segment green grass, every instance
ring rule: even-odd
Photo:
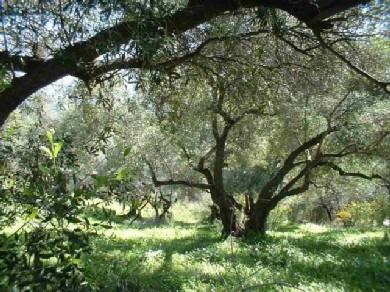
[[[265,238],[255,237],[248,239],[229,238],[225,240],[221,239],[218,226],[201,223],[199,215],[197,220],[188,215],[189,206],[181,211],[186,213],[164,225],[154,225],[147,219],[129,227],[126,220],[115,223],[113,228],[103,231],[92,240],[92,252],[82,258],[89,281],[101,291],[325,291],[389,291],[390,283],[390,243],[383,229],[335,229],[311,224],[290,226],[276,231],[270,231]]]

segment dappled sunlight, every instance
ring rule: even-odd
[[[156,239],[164,241],[165,240],[179,239],[182,238],[192,236],[196,233],[194,229],[187,229],[171,226],[173,227],[151,227],[143,229],[130,228],[126,228],[122,226],[119,228],[115,228],[104,231],[105,236],[109,237],[114,236],[120,239],[138,239],[136,238],[145,239]]]
[[[316,233],[321,233],[325,232],[329,230],[329,227],[327,226],[316,224],[310,223],[306,223],[308,224],[304,224],[299,227],[299,230],[301,230],[305,232]]]
[[[197,223],[205,218],[208,214],[208,206],[212,204],[212,201],[207,197],[203,197],[201,201],[187,202],[174,204],[172,208],[173,219],[177,222],[178,221],[185,223],[190,223],[192,224]]]
[[[365,290],[374,287],[379,291],[390,282],[386,275],[390,272],[389,262],[390,246],[388,242],[383,241],[384,231],[380,229],[364,232],[353,229],[334,229],[330,227],[320,228],[314,225],[298,225],[295,232],[271,232],[265,237],[248,239],[230,238],[223,240],[216,235],[213,225],[189,224],[184,228],[172,222],[168,225],[156,225],[155,227],[136,229],[136,227],[115,229],[107,231],[102,235],[94,239],[94,250],[90,256],[85,256],[84,260],[88,276],[109,291],[117,282],[126,281],[136,286],[141,282],[145,290],[171,291],[175,289],[183,291],[208,291],[214,289],[218,291],[230,290],[235,291],[256,291],[262,287],[268,291],[298,291],[302,289],[306,291],[325,291]],[[116,236],[107,238],[106,232]]]
[[[382,239],[384,235],[382,229],[381,231],[377,230],[379,231],[368,231],[352,233],[353,232],[346,232],[346,234],[341,233],[340,238],[336,239],[338,244],[343,245],[351,245],[356,244],[356,245],[360,244],[364,245],[365,244],[370,244],[369,240],[370,241],[374,240],[374,239],[378,240]],[[364,241],[369,241],[367,242]]]

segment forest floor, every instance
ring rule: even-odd
[[[113,228],[99,232],[92,240],[92,252],[84,256],[83,263],[89,281],[103,291],[389,291],[390,283],[390,245],[389,232],[382,228],[359,229],[355,228],[335,228],[311,224],[287,226],[268,232],[266,237],[255,237],[248,239],[229,238],[225,240],[220,237],[220,226],[204,223],[187,208],[168,223],[157,225],[149,219],[144,219],[131,225],[121,217],[113,218]],[[100,216],[94,216],[95,220]]]

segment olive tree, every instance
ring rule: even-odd
[[[387,123],[382,120],[382,125],[365,130],[367,119],[383,119],[385,112],[373,109],[382,107],[383,92],[357,85],[356,80],[341,66],[334,66],[326,53],[314,60],[303,61],[295,52],[283,50],[280,59],[269,60],[267,54],[255,56],[244,53],[239,59],[235,54],[236,61],[247,59],[250,66],[225,63],[223,68],[218,68],[219,74],[207,69],[209,64],[196,62],[192,65],[201,69],[192,74],[187,72],[188,80],[164,80],[147,91],[154,103],[154,108],[161,121],[162,126],[168,128],[173,142],[187,159],[193,170],[201,174],[197,181],[158,178],[150,162],[152,177],[156,186],[171,185],[182,185],[199,188],[209,192],[214,203],[218,206],[225,234],[241,234],[242,229],[264,232],[269,213],[285,198],[306,192],[323,169],[334,171],[342,176],[384,180],[384,176],[377,174],[368,175],[360,171],[348,171],[343,168],[360,164],[350,163],[348,159],[374,159],[374,155],[385,156],[387,152],[379,149],[388,141]],[[241,166],[229,164],[240,153],[254,157],[253,151],[262,151],[269,166],[277,161],[267,180],[257,192],[254,202],[246,209],[247,219],[243,227],[237,220],[236,211],[244,207],[225,189],[224,168]],[[260,137],[268,142],[268,149],[256,149],[248,146]],[[365,139],[357,139],[352,133],[365,135]],[[295,67],[293,76],[287,80],[291,67]],[[234,47],[227,43],[224,48],[234,52]],[[261,49],[276,49],[263,44]],[[293,60],[301,61],[297,67]],[[267,83],[269,77],[272,81],[271,85]]]

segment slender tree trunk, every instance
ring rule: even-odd
[[[254,205],[254,201],[252,196],[251,194],[249,195],[245,195],[245,204],[244,211],[245,215],[250,216],[251,213],[253,209]]]
[[[325,209],[329,222],[332,222],[333,218],[332,219],[332,214],[330,208],[329,208],[324,204],[321,206]]]
[[[163,210],[161,214],[160,215],[160,221],[162,222],[166,221],[167,217],[168,214],[172,204],[170,200],[169,202],[168,200],[163,202]]]

